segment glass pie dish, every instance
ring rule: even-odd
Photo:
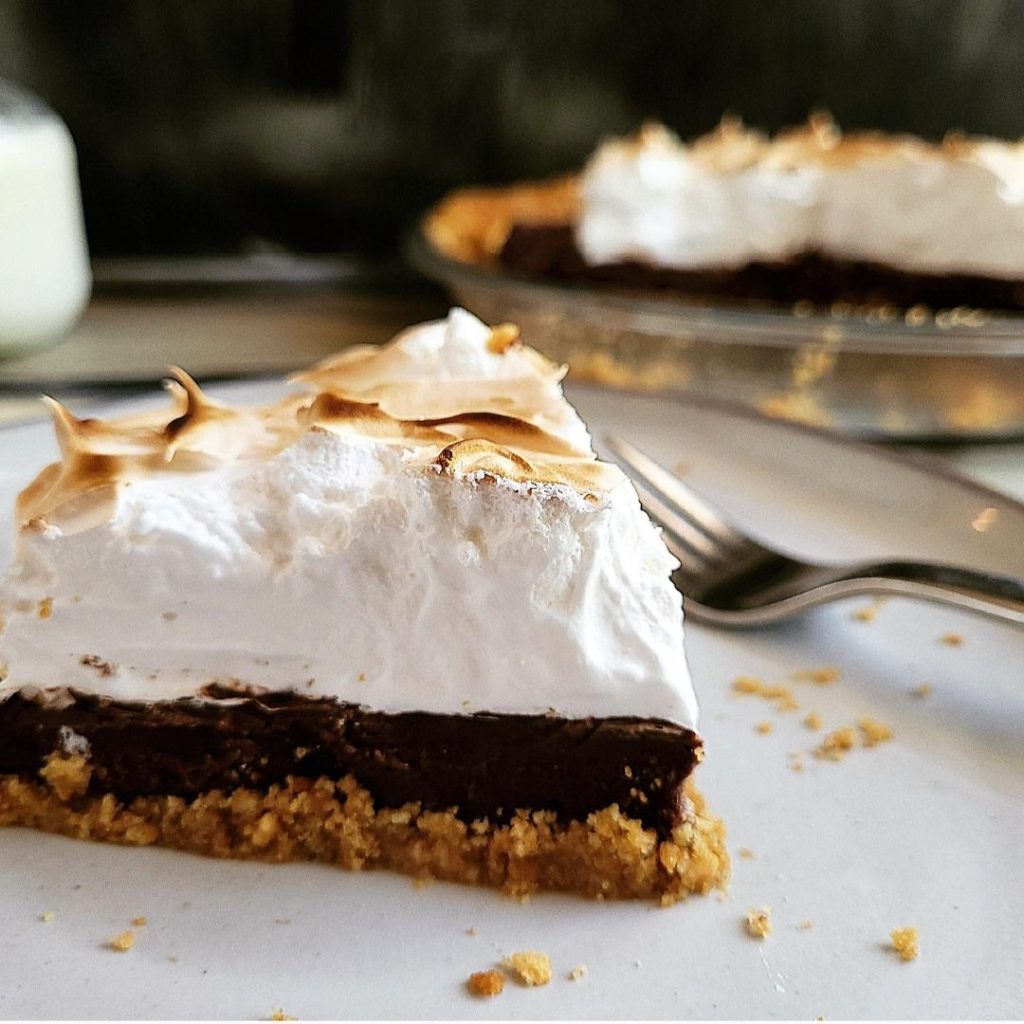
[[[407,257],[420,272],[446,286],[456,301],[489,322],[518,322],[534,346],[571,366],[570,378],[628,390],[667,394],[696,394],[740,403],[770,416],[825,426],[859,437],[899,441],[995,440],[1024,435],[1024,318],[959,307],[946,311],[879,309],[866,312],[836,306],[826,311],[810,308],[737,307],[525,279],[449,257],[436,249],[420,226],[407,240]]]

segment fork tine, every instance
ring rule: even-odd
[[[655,492],[664,499],[663,503],[679,517],[683,517],[701,531],[716,544],[728,547],[740,546],[747,542],[747,538],[734,528],[717,509],[666,469],[628,442],[616,436],[607,436],[604,441],[614,456],[629,472],[629,476],[637,487],[642,483],[648,492]]]

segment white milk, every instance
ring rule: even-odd
[[[70,134],[61,119],[26,95],[0,80],[0,351],[44,343],[63,336],[77,320],[90,295],[91,277],[83,222],[75,150]]]

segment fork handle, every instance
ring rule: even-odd
[[[1024,579],[934,563],[890,561],[846,566],[823,567],[807,589],[807,576],[803,577],[803,602],[816,604],[846,596],[861,595],[900,595],[953,606],[1018,624],[1024,625]],[[795,592],[788,592],[784,582],[759,596],[762,600],[774,605],[802,600]]]

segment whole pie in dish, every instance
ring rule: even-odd
[[[458,190],[427,215],[423,229],[434,248],[454,260],[529,278],[727,302],[946,308],[964,306],[1001,310],[1024,309],[1024,143],[953,135],[935,144],[913,136],[865,132],[842,133],[828,116],[815,114],[803,125],[770,137],[727,118],[710,134],[686,144],[662,126],[650,123],[632,137],[603,142],[579,175],[501,188]]]
[[[666,902],[719,885],[729,871],[722,828],[691,784],[702,746],[684,653],[680,596],[669,581],[674,562],[622,473],[595,457],[586,428],[560,392],[561,369],[524,345],[512,325],[490,327],[455,309],[446,320],[413,327],[385,347],[359,346],[295,377],[298,391],[264,407],[236,408],[212,400],[182,371],[170,383],[170,409],[113,420],[80,420],[51,402],[61,456],[18,497],[16,554],[0,596],[0,822],[111,842],[166,845],[216,856],[322,860],[350,868],[386,867],[415,875],[497,886],[516,894],[547,887],[598,897],[659,897]]]

